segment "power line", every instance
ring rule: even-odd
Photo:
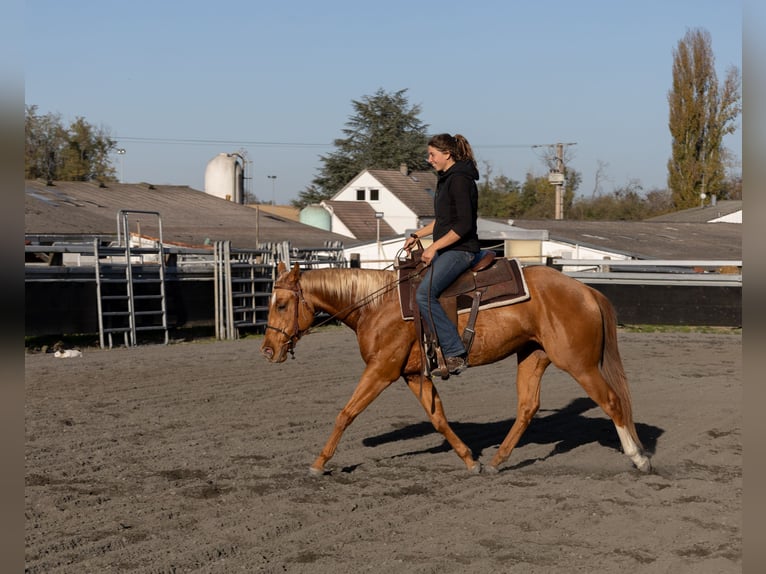
[[[185,138],[142,137],[126,136],[115,136],[115,139],[121,142],[146,143],[151,144],[190,145],[221,145],[251,147],[275,147],[298,148],[314,148],[331,147],[336,144],[332,143],[290,142],[266,141],[228,140]],[[527,148],[544,147],[540,145],[530,144],[504,144],[476,144],[472,146],[478,149],[494,149]]]
[[[334,144],[327,143],[278,142],[262,141],[232,140],[197,139],[187,138],[162,138],[119,136],[115,136],[115,139],[121,142],[148,143],[155,144],[190,145],[222,145],[237,146],[260,147],[329,147]]]

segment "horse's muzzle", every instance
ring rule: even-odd
[[[269,362],[274,363],[280,363],[285,361],[287,357],[287,353],[282,348],[282,352],[276,355],[274,349],[270,346],[265,345],[261,347],[261,353]]]

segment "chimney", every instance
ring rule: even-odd
[[[407,164],[405,163],[401,163],[399,169],[401,174],[405,176],[407,176],[409,172],[408,169]]]

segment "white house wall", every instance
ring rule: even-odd
[[[354,236],[340,218],[338,218],[331,210],[331,231],[336,234],[343,235],[350,238],[354,238]],[[328,209],[327,205],[325,208]]]
[[[375,242],[344,249],[344,256],[347,260],[351,260],[351,254],[358,254],[360,259],[360,267],[366,269],[393,269],[393,264],[397,256],[403,247],[404,243],[404,239],[400,238],[394,240],[382,241],[379,247]]]
[[[735,223],[742,224],[742,211],[740,210],[735,212],[710,220],[711,223],[715,223],[719,222],[726,223]]]
[[[365,188],[365,200],[375,211],[383,213],[385,222],[398,233],[402,234],[411,229],[415,229],[419,226],[417,216],[401,201],[386,188],[369,172],[365,171],[334,196],[332,200],[343,201],[357,201],[357,189]],[[376,202],[369,199],[370,189],[379,189],[379,198]],[[333,217],[333,227],[337,221]]]
[[[542,242],[542,257],[546,257],[566,259],[598,259],[627,260],[631,258],[624,254],[591,248],[576,244],[546,240]],[[585,270],[582,266],[572,267],[563,266],[563,271],[581,271]]]

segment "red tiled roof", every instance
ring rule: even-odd
[[[355,237],[360,241],[376,241],[378,232],[378,221],[375,216],[375,209],[369,204],[362,201],[327,201],[326,204],[331,207],[334,213],[344,224]],[[395,237],[399,234],[384,220],[380,220],[380,239]]]
[[[433,194],[436,188],[437,180],[435,172],[425,171],[415,171],[405,174],[400,170],[384,170],[372,169],[367,171],[374,177],[388,190],[407,206],[419,218],[434,217]]]

